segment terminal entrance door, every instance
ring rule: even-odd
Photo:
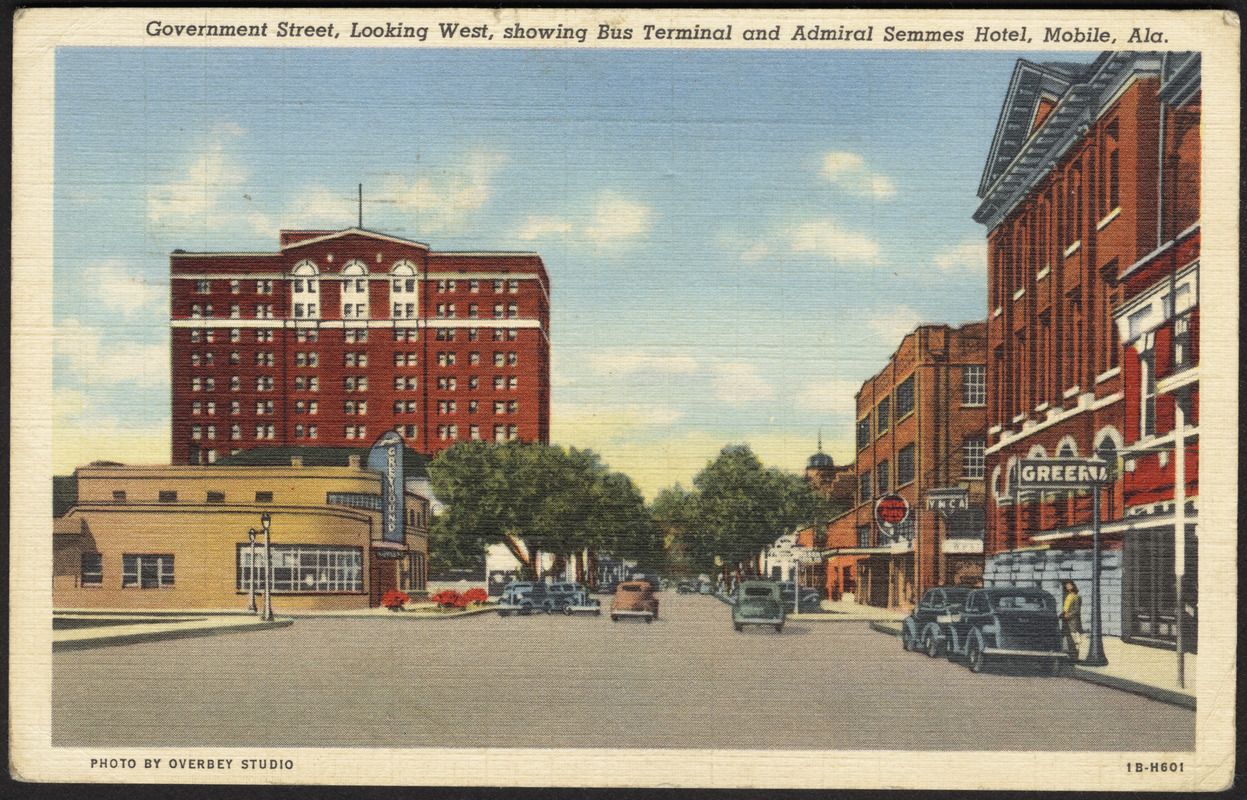
[[[397,588],[396,562],[374,560],[371,564],[370,571],[370,588],[369,603],[370,607],[380,607],[381,599],[387,591]]]

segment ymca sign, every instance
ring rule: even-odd
[[[939,488],[928,490],[927,495],[927,509],[944,513],[965,510],[969,508],[968,497],[968,490],[964,488]]]
[[[1085,489],[1109,483],[1109,464],[1103,460],[1083,459],[1022,459],[1019,465],[1019,487],[1025,489],[1043,490],[1056,489]]]

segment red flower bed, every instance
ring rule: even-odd
[[[485,589],[478,587],[469,590],[462,595],[462,598],[468,603],[478,604],[488,601],[488,594]]]
[[[381,604],[393,611],[397,611],[401,609],[404,604],[411,599],[407,594],[393,589],[386,592],[381,599]]]
[[[458,592],[451,590],[445,590],[430,597],[430,601],[436,603],[443,608],[450,608],[463,607],[467,603],[461,604],[461,597]]]

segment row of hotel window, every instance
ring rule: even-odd
[[[340,316],[344,319],[368,319],[370,315],[368,303],[342,303]],[[314,319],[320,317],[318,304],[294,302],[293,307],[293,317],[297,319]],[[417,317],[416,304],[393,302],[391,319],[413,319]],[[495,303],[492,314],[494,319],[519,318],[518,305],[514,303]],[[190,319],[215,319],[215,311],[212,304],[191,304]],[[273,303],[265,304],[255,304],[252,319],[274,319]],[[436,304],[436,318],[456,318],[455,303],[445,304]],[[242,309],[240,304],[230,304],[228,319],[242,319]],[[481,319],[478,304],[469,303],[466,319]]]
[[[192,424],[191,429],[191,439],[198,440],[204,438],[216,440],[216,425]],[[519,401],[493,401],[493,414],[498,415],[514,415],[519,413]],[[345,415],[357,416],[369,414],[367,401],[345,401],[342,409]],[[418,413],[416,401],[394,401],[392,414],[397,415]],[[457,414],[457,400],[439,400],[437,404],[437,414],[441,416]],[[317,401],[306,403],[299,401],[294,409],[296,414],[317,415],[319,410]],[[274,439],[273,425],[256,424],[255,429],[255,439]],[[274,403],[261,401],[256,403],[256,416],[273,415],[275,411]],[[230,428],[230,440],[242,439],[242,425],[233,423]],[[479,413],[479,401],[467,401],[467,413],[472,414]],[[192,407],[192,415],[200,415],[200,405],[196,402]],[[214,414],[215,404],[209,403],[208,414]]]
[[[355,292],[361,293],[367,292],[369,278],[350,277],[342,280],[344,291],[348,287]],[[318,289],[317,279],[295,279],[292,286],[295,293],[309,292],[316,293]],[[415,292],[415,279],[385,279],[392,280],[392,291]],[[272,295],[274,283],[271,279],[255,280],[255,294]],[[447,280],[437,280],[436,289],[438,293],[456,292],[459,283],[453,279]],[[210,294],[212,290],[212,281],[200,278],[196,283],[196,294]],[[505,284],[505,292],[516,295],[519,290],[519,280],[508,280]],[[229,294],[237,294],[241,293],[241,280],[231,279],[229,283]],[[473,279],[467,282],[469,293],[479,293],[482,281]],[[491,283],[494,294],[504,293],[504,280],[493,280]]]
[[[492,441],[499,442],[519,440],[518,424],[494,424],[492,428]],[[298,423],[294,427],[294,438],[301,440],[319,440],[319,425]],[[190,451],[191,463],[216,463],[220,455],[216,449],[199,450],[193,446]],[[462,441],[458,424],[436,426],[436,437],[442,441]],[[343,428],[343,438],[350,440],[364,440],[368,438],[367,425],[348,425]],[[396,425],[392,429],[401,436],[410,440],[419,437],[418,425]],[[256,426],[255,440],[274,440],[276,432],[274,425]],[[481,426],[474,423],[467,426],[467,440],[483,441]],[[208,439],[213,440],[216,432],[209,426]],[[233,455],[242,451],[232,448],[228,454]]]
[[[916,477],[915,450],[914,443],[897,450],[896,459],[895,485],[892,481],[891,466],[889,460],[878,461],[874,469],[859,473],[859,502],[864,503],[913,481]],[[986,440],[980,436],[964,438],[962,445],[962,477],[966,479],[983,479],[985,472],[985,456]]]
[[[362,549],[357,547],[292,545],[271,545],[273,556],[273,593],[340,592],[363,592]],[[175,584],[175,557],[171,554],[122,554],[121,588],[172,588]],[[263,590],[267,575],[267,567],[263,548],[255,548],[253,564],[251,544],[238,543],[237,548],[236,591],[249,592],[254,579],[257,590]],[[80,586],[104,586],[103,554],[96,552],[81,553],[80,570]]]
[[[369,339],[367,328],[344,328],[343,333],[343,341],[347,344],[367,343]],[[189,333],[190,343],[215,343],[215,329],[192,329]],[[418,328],[394,328],[393,333],[393,340],[397,342],[418,342]],[[518,337],[518,330],[514,328],[493,328],[492,341],[516,341]],[[319,331],[314,329],[299,329],[296,333],[296,340],[300,343],[319,341]],[[455,328],[434,327],[436,341],[456,341]],[[254,330],[254,341],[258,343],[272,343],[274,339],[274,332],[272,328]],[[239,343],[242,339],[241,328],[229,328],[229,343]],[[467,328],[467,341],[477,341],[479,337],[479,328]]]
[[[315,351],[307,352],[299,351],[294,354],[294,366],[300,368],[319,368],[319,353]],[[495,367],[518,366],[518,351],[494,351],[492,360]],[[363,352],[348,352],[343,354],[343,366],[349,368],[366,368],[368,364],[368,354]],[[418,353],[411,351],[402,352],[396,351],[393,355],[394,366],[418,366]],[[214,366],[214,352],[190,352],[189,361],[191,366]],[[275,366],[275,353],[271,351],[255,351],[254,356],[254,366]],[[456,351],[439,351],[436,356],[438,366],[455,366],[457,359]],[[470,351],[468,355],[468,363],[473,366],[481,364],[481,351]],[[241,352],[231,351],[228,358],[229,365],[238,365],[241,361]]]
[[[215,377],[192,376],[189,382],[190,392],[215,392],[216,386]],[[368,392],[368,376],[347,376],[342,379],[344,392]],[[292,387],[296,391],[318,392],[320,384],[317,376],[295,376]],[[493,376],[492,384],[494,391],[518,391],[518,376]],[[416,376],[394,376],[393,387],[395,391],[415,391],[418,385]],[[435,384],[438,390],[456,391],[459,384],[455,376],[438,376]],[[274,376],[255,376],[255,391],[273,391],[275,386]],[[241,376],[230,376],[229,391],[241,391]],[[478,389],[480,385],[479,376],[468,376],[468,390]],[[231,405],[231,413],[239,413]]]
[[[874,438],[882,435],[889,430],[894,421],[898,422],[915,410],[915,377],[911,375],[897,386],[894,392],[878,401],[873,411],[866,414],[857,424],[857,450],[865,449]],[[986,390],[985,369],[984,365],[968,365],[962,368],[962,406],[986,406]]]

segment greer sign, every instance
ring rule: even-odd
[[[1023,459],[1019,466],[1019,487],[1026,489],[1070,489],[1089,488],[1109,482],[1109,466],[1107,462],[1087,459]]]

